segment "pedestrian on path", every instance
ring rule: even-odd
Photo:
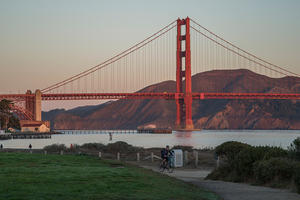
[[[112,134],[113,133],[109,132],[109,141],[112,141]]]

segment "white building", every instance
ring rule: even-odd
[[[21,128],[21,132],[50,132],[50,128],[48,128],[45,124],[41,123],[42,124],[24,124]]]

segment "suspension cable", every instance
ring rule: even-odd
[[[300,75],[300,74],[292,72],[286,69],[271,63],[256,56],[255,55],[248,52],[242,49],[230,42],[222,38],[216,34],[209,30],[192,19],[190,19],[191,21],[206,31],[213,35],[219,39],[232,46],[240,51],[242,51],[242,52],[247,54],[255,58],[256,59],[261,61],[267,64],[271,65],[276,68],[277,68],[286,72],[294,75],[299,77]]]
[[[129,51],[130,51],[135,48],[144,43],[158,34],[168,28],[176,22],[176,20],[175,20],[169,24],[158,31],[145,39],[142,41],[138,43],[126,50],[120,53],[105,61],[101,63],[96,65],[91,68],[80,73],[62,81],[45,88],[40,91],[43,93],[47,92],[55,88],[59,87],[65,83],[69,83],[71,79],[72,81],[73,79],[78,77],[84,75],[90,71],[95,69],[96,68],[105,64],[110,61],[115,59]]]

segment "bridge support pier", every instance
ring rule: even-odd
[[[188,17],[185,19],[177,19],[177,51],[176,62],[177,66],[176,75],[176,93],[184,93],[184,98],[179,98],[179,95],[176,96],[176,110],[177,108],[176,127],[178,129],[194,129],[192,118],[192,94],[191,71],[191,62],[190,39],[190,20]],[[185,35],[181,35],[181,30],[182,26],[185,26]],[[185,50],[182,49],[182,41],[185,41]],[[185,58],[185,65],[183,70],[183,58]],[[185,86],[183,91],[183,83],[185,80]]]
[[[42,121],[41,112],[41,106],[42,96],[41,96],[42,94],[40,90],[39,89],[35,91],[34,109],[34,120],[37,121]]]
[[[29,90],[27,90],[26,94],[31,96],[27,96],[25,100],[25,106],[26,110],[27,110],[32,114],[33,118],[32,120],[36,121],[40,121],[42,120],[41,115],[41,104],[42,98],[41,96],[42,94],[40,90],[36,90],[34,96],[33,96],[31,91]]]

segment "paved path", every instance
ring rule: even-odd
[[[289,192],[288,190],[276,189],[266,187],[256,186],[252,186],[247,184],[218,181],[204,180],[204,179],[211,170],[195,170],[187,169],[183,170],[177,169],[172,173],[164,173],[166,174],[187,182],[192,183],[203,188],[214,192],[220,196],[225,200],[300,200],[300,195],[295,193]],[[142,166],[149,169],[151,169],[154,171],[159,171],[155,167],[151,166]]]

